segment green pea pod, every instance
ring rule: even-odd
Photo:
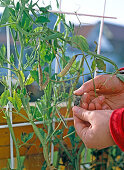
[[[62,77],[66,75],[66,74],[69,70],[73,63],[77,57],[79,55],[74,55],[70,60],[63,70],[56,76],[61,77]]]

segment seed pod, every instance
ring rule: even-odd
[[[79,55],[74,55],[70,60],[63,70],[56,76],[61,77],[62,77],[66,75],[66,74],[69,70],[73,63],[77,57]]]
[[[39,81],[40,90],[42,90],[43,78],[42,70],[40,65],[40,61],[38,64],[38,69]]]
[[[42,84],[41,89],[42,90],[44,90],[49,82],[50,78],[49,79],[49,74],[46,72],[43,73],[46,75],[46,80],[44,84]]]

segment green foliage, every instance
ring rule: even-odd
[[[8,96],[9,98],[10,94],[9,90],[5,90],[0,97],[0,106],[3,107],[6,105],[7,105],[8,101]]]
[[[34,78],[29,74],[26,80],[25,85],[26,86],[32,84],[34,82]]]
[[[92,71],[95,71],[96,67],[97,68],[100,70],[106,71],[106,65],[103,60],[95,58],[94,57],[91,67]]]
[[[51,21],[46,17],[42,16],[39,17],[36,17],[38,18],[34,21],[37,23],[41,24],[46,23]]]
[[[18,111],[20,111],[22,104],[22,102],[19,96],[14,89],[13,93],[13,97],[8,97],[8,100],[13,104],[14,108]]]
[[[73,147],[75,146],[75,130],[74,126],[70,126],[68,132],[68,134],[72,134],[68,136],[70,137],[69,138]],[[74,132],[74,133],[73,134],[73,132]]]
[[[79,68],[80,61],[75,62],[77,61],[75,60],[72,65],[72,67],[71,67],[69,72],[71,75],[75,75],[75,74],[77,70],[77,68]]]
[[[33,138],[34,133],[30,133],[28,134],[24,132],[22,132],[21,137],[21,141],[24,143],[26,143]]]
[[[3,65],[6,61],[6,49],[4,44],[3,44],[0,50],[0,65],[3,66]]]
[[[71,43],[73,47],[77,48],[82,51],[87,52],[89,51],[89,46],[87,42],[86,38],[81,35],[79,36],[73,36],[71,40]]]
[[[3,13],[2,18],[1,16],[0,24],[6,24],[7,20],[8,22],[9,16],[9,8],[10,7],[6,6]]]
[[[39,83],[39,80],[38,71],[34,70],[31,70],[30,73],[31,77],[38,83]]]

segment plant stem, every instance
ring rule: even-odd
[[[56,138],[60,145],[63,149],[67,155],[68,157],[68,159],[69,157],[72,163],[73,161],[73,157],[72,156],[67,149],[63,144],[62,141],[57,138]]]
[[[79,67],[79,71],[77,73],[77,77],[74,83],[73,84],[73,85],[69,92],[69,96],[71,96],[72,95],[75,88],[79,80],[80,76],[80,70],[83,66],[84,60],[84,56],[81,60]],[[72,100],[72,98],[70,98],[68,102],[67,108],[67,112],[65,117],[68,117],[70,111]]]
[[[16,149],[17,163],[17,170],[21,170],[22,169],[21,166],[21,162],[19,150],[17,142],[15,136],[12,126],[10,119],[10,118],[5,112],[6,119],[7,117],[7,122],[9,129],[10,132],[14,143]]]
[[[84,54],[83,54],[85,61],[89,69],[91,77],[93,81],[93,83],[95,95],[97,98],[97,95],[95,85],[94,79],[92,73],[92,72],[86,58]]]
[[[29,119],[29,121],[31,124],[36,135],[39,139],[43,147],[43,151],[44,157],[46,161],[48,167],[50,167],[50,163],[48,151],[46,140],[43,138],[38,128],[33,121],[30,113],[30,108],[29,103],[27,104],[26,105],[25,101],[21,102],[23,103],[24,109],[25,109]]]
[[[47,145],[45,139],[42,137],[38,128],[34,123],[33,121],[30,121],[31,124],[37,137],[38,137],[43,147],[43,151],[44,157],[46,161],[48,168],[50,167],[50,162],[49,158]]]
[[[24,47],[23,43],[22,39],[23,41],[22,35],[19,31],[19,39],[21,47],[21,50],[19,58],[19,62],[18,69],[21,70],[22,70],[22,65],[23,59]]]
[[[10,31],[13,39],[15,51],[17,58],[19,59],[20,56],[19,55],[17,48],[16,43],[12,29],[11,27],[10,30]]]
[[[77,170],[79,170],[80,158],[81,153],[84,147],[84,143],[83,142],[78,152],[77,157]]]

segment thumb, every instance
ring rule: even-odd
[[[80,107],[74,106],[72,109],[74,116],[75,116],[80,119],[84,121],[90,122],[88,121],[90,121],[89,118],[89,111],[86,110]]]

